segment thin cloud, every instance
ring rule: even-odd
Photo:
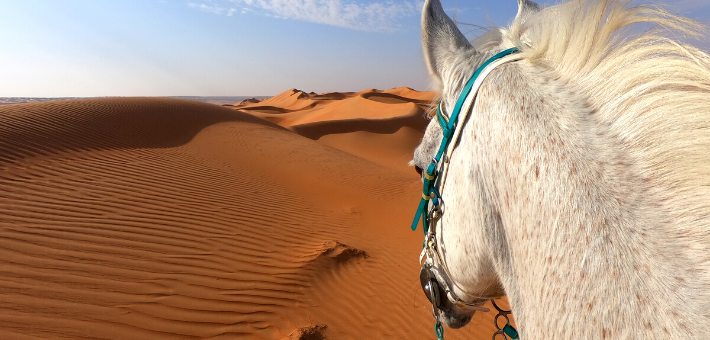
[[[344,2],[348,0],[222,0],[217,3],[213,2],[203,3],[189,3],[190,6],[208,12],[219,14],[232,14],[238,10],[242,13],[251,12],[284,19],[292,19],[341,27],[363,31],[382,31],[386,32],[395,31],[400,27],[398,20],[407,17],[420,15],[423,2],[415,1],[367,3]],[[239,8],[231,12],[234,7]]]
[[[237,8],[225,7],[217,5],[211,2],[205,3],[200,3],[188,2],[188,6],[205,12],[219,15],[226,14],[227,16],[231,16],[239,10]]]

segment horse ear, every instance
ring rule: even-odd
[[[442,78],[442,71],[446,62],[458,51],[472,48],[469,42],[456,26],[454,22],[446,15],[439,0],[426,0],[423,8],[422,17],[422,39],[425,61],[431,74],[440,82]]]
[[[517,14],[514,20],[515,23],[521,24],[525,22],[529,16],[539,11],[541,7],[536,3],[532,1],[528,0],[518,0],[518,4],[519,6]]]

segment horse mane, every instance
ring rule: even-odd
[[[710,57],[705,52],[668,36],[699,37],[704,27],[690,19],[674,15],[657,6],[643,5],[628,7],[631,0],[573,0],[532,12],[523,19],[517,18],[508,29],[501,29],[503,45],[519,46],[526,61],[553,72],[580,94],[597,113],[600,124],[605,124],[617,134],[644,178],[665,189],[669,206],[674,207],[678,224],[684,230],[700,227],[705,238],[710,237],[710,229],[707,224],[710,219]],[[644,28],[652,27],[642,32],[629,26],[637,23],[646,23]]]

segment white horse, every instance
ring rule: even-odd
[[[443,112],[450,113],[472,72],[496,52],[518,46],[522,60],[498,66],[485,80],[474,104],[451,158],[447,179],[441,195],[445,204],[444,214],[435,226],[441,261],[449,267],[451,277],[436,277],[448,283],[461,300],[475,304],[499,295],[507,295],[522,339],[706,339],[710,337],[710,57],[700,50],[667,37],[696,34],[702,30],[699,24],[652,6],[629,7],[629,0],[575,0],[543,9],[528,0],[519,0],[519,12],[509,28],[494,30],[471,44],[444,13],[439,0],[427,0],[423,8],[422,29],[425,60],[441,95]],[[411,163],[426,170],[441,141],[441,127],[433,119]],[[465,325],[472,315],[447,301],[442,304],[442,323],[455,328]],[[650,23],[656,28],[637,33],[628,25],[640,22]]]

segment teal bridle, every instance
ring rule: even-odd
[[[424,233],[428,234],[431,217],[428,211],[429,206],[428,202],[431,201],[433,210],[435,210],[439,207],[441,200],[441,195],[435,184],[438,174],[437,168],[450,144],[458,123],[458,119],[462,108],[474,85],[483,71],[493,62],[511,54],[519,52],[519,48],[510,48],[499,53],[487,60],[475,71],[473,75],[467,83],[459,97],[451,115],[447,118],[442,111],[440,102],[437,109],[436,118],[442,129],[443,138],[437,153],[423,175],[423,193],[413,222],[411,228],[415,231],[421,219]]]
[[[442,129],[443,138],[438,151],[426,170],[423,174],[423,193],[411,228],[415,231],[421,219],[425,238],[420,259],[421,268],[420,279],[423,290],[432,304],[432,312],[436,320],[435,329],[438,339],[443,340],[443,327],[440,321],[440,313],[444,298],[462,310],[485,311],[490,311],[481,306],[487,299],[483,299],[472,303],[468,303],[459,298],[449,284],[457,286],[451,279],[451,275],[445,263],[440,256],[435,232],[435,228],[430,230],[430,223],[435,223],[443,215],[441,193],[437,186],[437,179],[439,187],[443,188],[450,158],[454,148],[450,148],[452,142],[455,144],[460,135],[465,119],[473,108],[477,92],[486,76],[497,66],[506,62],[516,60],[514,57],[504,58],[520,51],[518,48],[510,48],[495,55],[486,61],[476,70],[463,89],[449,118],[442,111],[442,102],[440,101],[437,110],[436,118]],[[505,338],[518,339],[517,331],[511,326],[507,316],[511,312],[502,310],[492,301],[499,313],[495,320],[502,316],[509,322],[501,329],[496,322],[497,331],[494,335],[501,334]],[[439,277],[444,277],[443,283],[437,277],[437,272]],[[463,109],[463,118],[459,121]]]

